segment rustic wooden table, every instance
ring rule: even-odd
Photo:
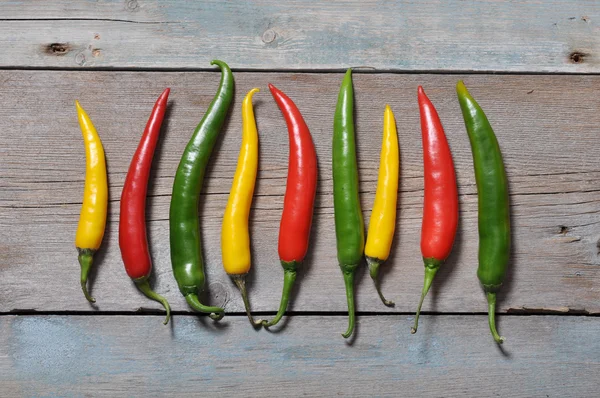
[[[284,396],[488,396],[535,397],[598,396],[600,367],[600,4],[588,1],[413,1],[310,2],[263,0],[255,2],[122,0],[24,2],[0,0],[0,373],[0,396],[159,396],[163,395]],[[264,89],[254,99],[260,137],[260,168],[251,222],[254,263],[250,281],[250,300],[257,314],[270,317],[278,306],[282,279],[276,247],[287,169],[286,126],[266,87],[270,81],[289,94],[302,111],[313,134],[319,158],[320,176],[310,254],[301,272],[288,318],[273,333],[250,328],[238,293],[220,265],[220,224],[239,151],[242,97],[252,86]],[[330,162],[333,111],[343,70],[355,67],[356,118],[363,208],[367,224],[375,191],[384,103],[390,103],[397,117],[402,160],[398,226],[392,257],[381,281],[384,292],[397,303],[391,310],[381,305],[364,267],[360,270],[357,286],[358,326],[355,338],[348,343],[340,335],[347,323],[343,279],[336,263]],[[227,315],[219,324],[190,312],[173,279],[169,262],[168,211],[173,175],[186,142],[215,92],[220,74],[208,64],[214,58],[225,60],[235,70],[236,101],[209,170],[200,207],[210,302],[226,307]],[[458,79],[463,78],[490,118],[502,147],[510,183],[514,243],[509,275],[498,304],[499,328],[508,340],[501,349],[489,337],[484,297],[474,273],[477,265],[476,194],[470,149],[453,87]],[[436,279],[417,335],[409,333],[422,282],[423,269],[419,249],[423,191],[422,154],[415,88],[423,84],[442,117],[457,169],[461,209],[460,228],[453,254]],[[140,294],[124,273],[117,242],[119,197],[127,169],[154,100],[166,86],[172,89],[170,105],[155,163],[148,206],[149,230],[156,291],[165,295],[176,312],[172,324],[163,327],[161,307]],[[109,167],[110,199],[108,228],[91,281],[97,305],[87,305],[79,287],[79,271],[73,241],[81,203],[85,159],[73,100],[79,99],[94,121],[104,143]]]

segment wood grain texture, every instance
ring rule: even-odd
[[[362,205],[367,226],[376,187],[384,104],[389,102],[397,117],[401,155],[401,178],[397,230],[391,258],[382,275],[383,292],[398,304],[393,310],[380,303],[364,266],[359,273],[357,288],[358,311],[414,311],[421,290],[423,270],[419,247],[423,182],[421,141],[416,89],[421,83],[440,112],[456,163],[460,200],[460,227],[453,254],[439,273],[424,306],[424,311],[453,312],[487,311],[475,273],[477,262],[476,192],[470,148],[454,90],[457,79],[462,77],[487,113],[500,141],[509,177],[513,220],[513,252],[508,279],[500,296],[499,311],[566,312],[600,312],[600,198],[599,137],[600,76],[459,76],[380,74],[355,74],[356,117]],[[166,296],[175,310],[189,311],[171,274],[168,235],[168,212],[173,176],[186,143],[217,88],[219,73],[94,72],[0,71],[0,79],[0,283],[0,310],[78,311],[91,309],[81,294],[73,240],[81,204],[85,158],[73,102],[78,98],[96,125],[105,147],[109,171],[110,201],[108,228],[92,277],[92,292],[98,300],[97,309],[108,311],[133,311],[141,307],[157,309],[161,306],[144,298],[127,278],[120,257],[117,240],[119,199],[126,171],[154,101],[166,86],[171,87],[170,107],[155,161],[148,203],[149,234],[157,292]],[[220,265],[220,225],[239,151],[241,128],[240,106],[243,96],[252,86],[266,89],[254,97],[260,140],[260,165],[251,218],[253,265],[249,280],[251,304],[256,311],[276,311],[283,277],[277,254],[277,238],[287,172],[287,134],[284,120],[266,88],[269,81],[290,95],[303,113],[315,141],[320,170],[310,254],[301,273],[290,309],[296,311],[346,311],[343,279],[336,262],[330,161],[333,111],[342,74],[236,73],[235,103],[208,170],[200,210],[211,302],[224,305],[230,313],[244,310],[239,294]]]
[[[303,2],[270,0],[225,2],[217,0],[193,2],[146,0],[95,0],[81,1],[49,0],[44,2],[0,1],[0,67],[107,68],[206,68],[211,58],[225,59],[233,68],[294,70],[343,69],[349,66],[391,71],[482,71],[600,73],[600,3],[582,0],[566,2],[560,0],[507,2],[497,0],[451,1],[436,0]]]
[[[292,317],[284,331],[276,334],[254,331],[243,316],[229,318],[220,329],[193,317],[175,317],[173,327],[161,326],[161,317],[135,316],[38,316],[28,317],[2,316],[0,320],[0,383],[3,397],[32,396],[184,396],[192,392],[206,396],[238,396],[243,397],[290,396],[489,397],[538,397],[595,396],[600,386],[597,375],[600,371],[599,318],[547,316],[501,316],[500,323],[508,338],[503,352],[498,349],[487,332],[485,316],[425,316],[418,334],[410,335],[411,316],[367,316],[359,322],[359,338],[350,346],[338,335],[345,325],[345,317]]]

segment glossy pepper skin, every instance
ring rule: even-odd
[[[390,107],[386,105],[384,113],[383,132],[378,181],[374,204],[372,210],[365,249],[365,254],[371,277],[374,282],[381,301],[387,306],[394,306],[393,302],[385,299],[381,291],[377,281],[379,268],[382,263],[386,261],[389,255],[395,231],[399,173],[399,149],[396,125],[394,115]]]
[[[333,139],[332,152],[334,211],[338,262],[344,277],[349,314],[349,323],[347,331],[341,335],[346,339],[352,335],[355,325],[354,292],[354,274],[362,259],[365,245],[364,224],[359,197],[359,184],[353,115],[354,99],[351,70],[349,69],[346,73],[341,85],[334,117]]]
[[[152,268],[152,263],[148,247],[146,224],[146,200],[148,181],[155,149],[157,144],[163,119],[165,114],[170,89],[167,88],[156,101],[136,151],[132,159],[125,181],[120,203],[119,236],[119,245],[125,269],[128,275],[135,283],[139,290],[151,299],[160,302],[164,307],[167,313],[164,324],[168,323],[170,316],[170,307],[166,299],[153,291],[148,282]]]
[[[92,122],[87,114],[77,101],[75,101],[78,119],[83,137],[86,156],[86,169],[83,202],[76,234],[75,243],[78,253],[78,258],[81,268],[81,275],[80,279],[82,291],[88,301],[94,303],[95,299],[89,295],[86,285],[89,271],[93,262],[93,255],[100,247],[104,234],[107,214],[108,194],[108,188],[105,156],[102,143]]]
[[[296,278],[298,268],[304,259],[308,249],[317,183],[317,157],[311,134],[300,112],[292,100],[281,91],[269,83],[269,88],[286,121],[288,132],[290,149],[289,153],[287,182],[282,215],[280,225],[278,249],[280,259],[284,272],[284,283],[280,307],[274,319],[268,322],[264,320],[263,325],[267,327],[272,326],[278,323],[286,311],[291,291]]]
[[[251,252],[248,222],[254,191],[258,165],[258,134],[252,104],[252,96],[259,91],[257,87],[248,92],[242,103],[242,141],[237,166],[222,223],[221,240],[223,266],[227,274],[231,277],[238,287],[241,293],[249,321],[254,326],[262,326],[262,320],[255,321],[252,316],[246,289],[245,278],[251,267]]]
[[[456,234],[458,223],[458,193],[454,166],[451,152],[438,113],[420,85],[418,91],[418,101],[420,113],[423,149],[424,177],[424,199],[421,238],[421,250],[425,268],[424,284],[413,327],[410,333],[416,333],[421,309],[425,297],[439,268],[451,253]]]
[[[190,306],[196,311],[211,313],[211,319],[221,319],[225,311],[219,307],[211,307],[201,304],[198,297],[199,291],[203,288],[205,280],[204,267],[199,229],[198,204],[206,168],[213,149],[233,98],[234,81],[232,73],[227,64],[221,61],[215,60],[210,63],[220,66],[221,72],[221,80],[216,94],[186,147],[175,175],[172,197],[170,207],[170,235],[171,259],[174,276],[181,292]]]
[[[495,314],[496,294],[503,282],[506,274],[510,252],[510,211],[509,206],[508,183],[500,148],[493,130],[487,118],[482,109],[469,93],[463,82],[459,81],[456,88],[459,102],[472,149],[473,161],[478,194],[479,263],[477,274],[487,298],[490,330],[494,339],[498,343],[502,343],[505,339],[498,334],[495,324]]]

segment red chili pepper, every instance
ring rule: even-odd
[[[289,135],[289,159],[287,183],[280,229],[278,249],[279,255],[284,272],[284,284],[280,307],[275,318],[271,322],[264,321],[262,325],[266,327],[275,325],[281,318],[286,310],[292,286],[296,278],[297,268],[303,260],[307,252],[312,221],[317,181],[317,160],[315,148],[308,128],[300,112],[292,100],[270,83],[269,88],[286,121]]]
[[[168,87],[161,95],[154,106],[138,147],[131,162],[123,188],[120,205],[119,238],[119,244],[123,261],[128,275],[135,283],[138,288],[148,297],[161,303],[165,308],[167,314],[164,324],[168,323],[170,316],[170,307],[166,299],[156,293],[151,289],[148,281],[152,267],[148,246],[145,215],[147,186],[154,153],[165,112],[170,89]]]
[[[418,101],[420,110],[423,147],[424,171],[424,201],[421,240],[421,250],[425,267],[425,276],[423,289],[416,316],[414,325],[411,332],[416,333],[420,311],[424,299],[439,268],[451,252],[455,237],[458,223],[458,194],[454,167],[451,153],[440,119],[434,107],[421,86],[418,86]]]

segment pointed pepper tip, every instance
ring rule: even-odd
[[[462,96],[468,96],[470,95],[463,81],[461,80],[460,79],[457,83],[456,88],[457,93]]]

